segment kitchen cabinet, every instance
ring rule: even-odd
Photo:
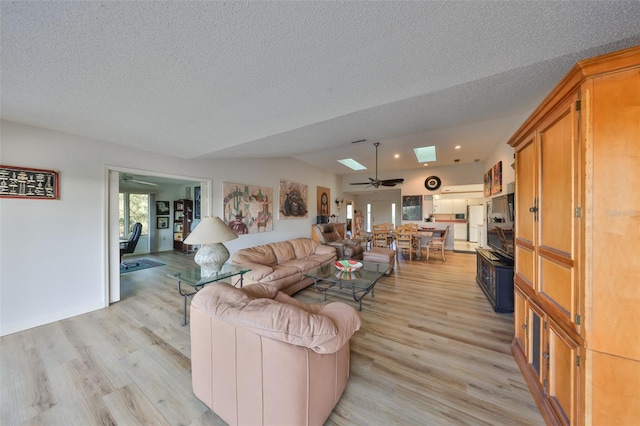
[[[454,212],[453,208],[454,204],[452,199],[438,199],[434,197],[433,202],[433,214],[453,214]]]
[[[467,200],[465,199],[453,199],[453,213],[464,214],[466,215],[467,211]]]
[[[640,405],[637,391],[640,387],[640,324],[637,312],[640,288],[636,283],[638,268],[633,256],[640,248],[640,198],[627,184],[640,181],[640,158],[638,102],[640,98],[640,46],[579,62],[545,99],[509,141],[515,152],[516,187],[515,208],[515,333],[511,348],[517,363],[547,424],[635,424],[640,416]]]

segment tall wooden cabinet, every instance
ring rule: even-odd
[[[640,250],[640,46],[579,62],[555,88],[509,141],[516,151],[515,276],[514,306],[515,334],[512,352],[548,424],[624,425],[637,423],[640,416]]]

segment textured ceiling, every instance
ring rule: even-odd
[[[267,157],[290,156],[340,174],[352,173],[335,161],[350,156],[373,169],[375,148],[369,143],[353,145],[352,140],[380,141],[380,171],[420,167],[411,151],[416,146],[437,145],[438,165],[483,161],[498,143],[503,143],[577,60],[640,44],[640,1],[527,1],[323,2],[44,2],[1,2],[1,118],[185,158]],[[463,146],[458,152],[451,148],[455,143]],[[389,157],[393,152],[401,155],[396,161]]]

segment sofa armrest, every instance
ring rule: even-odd
[[[325,245],[321,244],[316,247],[315,252],[317,254],[323,254],[321,255],[330,254],[336,254],[336,248],[329,245]]]
[[[311,348],[314,352],[321,354],[334,353],[347,344],[354,333],[360,329],[361,325],[361,318],[354,308],[344,303],[334,302],[323,306],[318,313],[318,315],[328,317],[335,325],[338,331],[337,335],[333,339]]]

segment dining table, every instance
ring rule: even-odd
[[[421,248],[426,247],[430,239],[434,236],[442,236],[445,230],[444,229],[428,228],[418,228],[418,230],[412,232],[412,237],[418,239],[418,248],[416,252],[416,259],[421,259]]]

